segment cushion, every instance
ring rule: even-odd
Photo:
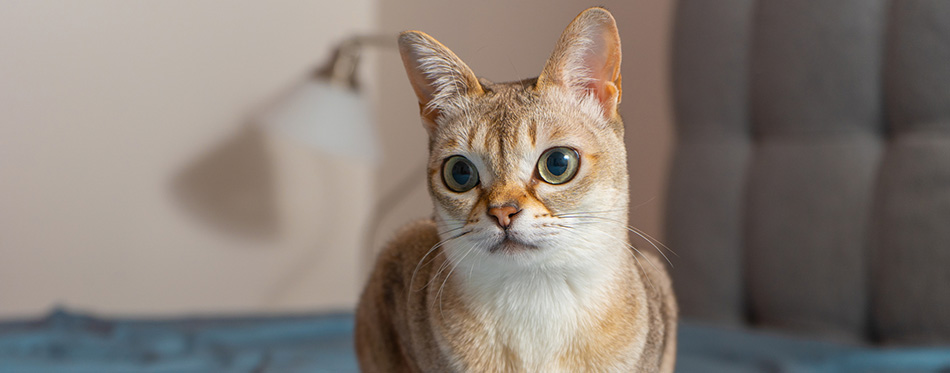
[[[667,203],[667,244],[678,253],[672,275],[684,317],[730,325],[750,325],[847,341],[907,344],[950,343],[950,120],[950,2],[938,0],[797,0],[733,0],[725,1],[681,0],[677,5],[673,46],[673,86],[677,137]]]

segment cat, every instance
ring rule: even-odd
[[[399,35],[399,48],[412,86],[419,100],[422,121],[429,138],[428,187],[435,207],[434,218],[407,226],[381,251],[356,311],[356,349],[363,372],[575,372],[580,371],[673,372],[675,359],[677,307],[669,278],[657,256],[639,253],[629,244],[627,221],[629,197],[623,123],[617,109],[621,98],[620,41],[614,18],[607,10],[597,7],[584,10],[566,27],[538,78],[500,84],[478,78],[453,52],[425,33],[409,30]]]

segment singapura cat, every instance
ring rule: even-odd
[[[613,16],[603,8],[590,8],[579,14],[565,30],[538,78],[508,83],[493,83],[477,77],[453,52],[425,33],[410,30],[401,34],[398,44],[412,85],[419,100],[423,122],[429,136],[428,187],[435,206],[434,219],[418,222],[403,229],[381,252],[356,313],[356,346],[361,369],[366,372],[515,372],[673,372],[677,310],[669,278],[656,256],[639,254],[628,242],[628,175],[622,123],[617,107],[621,99],[620,40]]]

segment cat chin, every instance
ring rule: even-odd
[[[501,270],[508,269],[521,270],[526,269],[570,267],[578,262],[576,253],[570,253],[576,249],[548,241],[528,241],[516,238],[501,238],[494,239],[488,250],[483,250],[483,254],[477,257],[486,265]]]
[[[547,239],[540,239],[532,233],[514,229],[509,231],[505,231],[499,230],[485,236],[484,242],[488,243],[487,248],[488,255],[511,256],[521,257],[525,259],[539,256],[543,253],[550,251],[552,242]]]
[[[509,237],[510,238],[505,238],[499,243],[493,246],[488,251],[493,254],[513,254],[533,251],[537,251],[541,248],[536,245],[528,243]]]
[[[570,237],[544,229],[517,228],[506,231],[492,227],[483,227],[463,236],[459,241],[451,240],[444,247],[452,261],[467,266],[474,265],[503,271],[545,268],[561,270],[594,264],[603,259],[603,247],[616,246],[612,241],[603,242],[587,240],[575,240]]]

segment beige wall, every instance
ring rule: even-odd
[[[351,34],[376,29],[390,33],[412,28],[427,31],[456,51],[479,74],[498,81],[537,75],[561,30],[587,4],[571,1],[479,1],[389,0],[257,2],[235,1],[142,2],[91,0],[80,2],[27,1],[5,2],[0,13],[0,318],[41,314],[56,304],[107,314],[164,314],[346,309],[353,306],[369,263],[363,240],[369,222],[373,247],[378,247],[397,227],[430,213],[431,205],[422,183],[426,139],[417,116],[417,107],[395,49],[379,51],[362,72],[383,139],[383,162],[378,172],[349,160],[324,156],[289,139],[254,130],[254,116],[299,83],[315,65],[326,60],[333,45]],[[632,224],[659,234],[670,120],[665,82],[670,1],[606,1],[618,20],[624,47],[622,112],[627,122],[632,181]],[[367,217],[375,196],[385,197],[378,221]]]
[[[375,19],[375,5],[371,0],[262,2],[258,1],[5,1],[0,12],[0,317],[43,313],[55,304],[113,314],[236,312],[350,307],[358,290],[356,238],[369,203],[362,196],[370,193],[367,173],[340,160],[312,157],[293,143],[265,137],[246,128],[258,110],[298,82],[329,55],[332,45],[355,32],[370,30]],[[355,188],[333,180],[355,179]],[[344,205],[344,191],[354,203]]]
[[[615,15],[621,35],[623,52],[623,94],[621,112],[625,120],[631,180],[631,224],[655,236],[660,236],[667,162],[672,133],[670,107],[668,96],[668,42],[673,1],[608,1],[584,2],[563,0],[507,1],[454,1],[420,0],[402,1],[380,0],[380,29],[387,32],[415,29],[425,31],[453,50],[479,75],[495,81],[505,81],[537,76],[561,32],[579,12],[589,6],[604,5]],[[377,242],[409,219],[427,216],[431,209],[422,174],[426,151],[425,134],[419,121],[417,105],[397,54],[383,55],[379,63],[380,81],[379,123],[383,136],[387,162],[381,171],[380,183],[384,188],[399,190],[399,204],[384,220]],[[418,181],[407,194],[395,185],[407,177]]]

